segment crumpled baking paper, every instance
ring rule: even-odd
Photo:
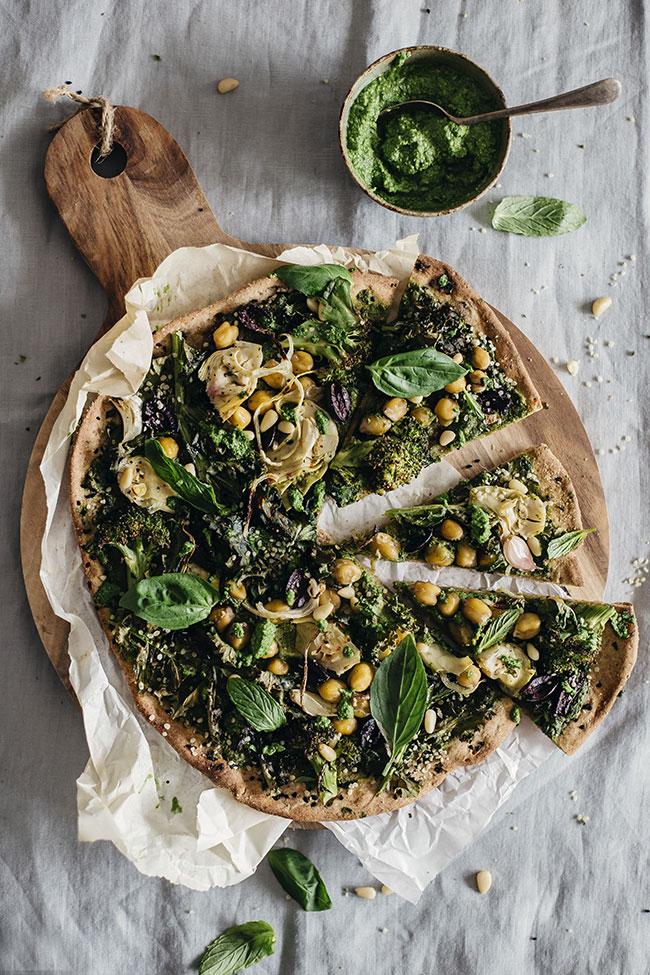
[[[228,791],[217,788],[187,763],[140,717],[99,623],[85,581],[69,511],[67,464],[69,442],[90,392],[126,398],[136,392],[149,367],[153,348],[152,332],[166,322],[211,303],[273,270],[281,260],[296,263],[352,262],[359,268],[395,275],[405,284],[418,253],[416,235],[399,241],[388,251],[363,255],[325,246],[289,248],[276,260],[221,244],[179,249],[166,258],[151,278],[139,279],[125,297],[125,315],[88,353],[73,380],[68,399],[54,426],[41,465],[47,503],[46,527],[42,542],[41,580],[55,613],[69,623],[70,679],[82,709],[90,759],[78,782],[79,838],[85,841],[108,839],[143,873],[201,890],[238,883],[251,874],[289,824],[287,819],[260,813],[234,800]],[[403,810],[351,822],[325,824],[346,848],[357,855],[372,874],[413,903],[448,861],[478,834],[517,784],[553,751],[553,747],[530,722],[525,722],[485,763],[453,774],[438,789]],[[321,516],[323,529],[334,536],[374,524],[389,505],[411,503],[443,490],[459,477],[445,462],[425,471],[415,483],[384,497],[365,500],[335,516],[330,504]],[[405,564],[380,567],[386,581],[423,574],[436,578],[432,570]],[[494,579],[458,571],[464,585],[496,584]],[[455,582],[449,570],[444,577],[448,584]]]

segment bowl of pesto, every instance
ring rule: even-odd
[[[339,139],[344,160],[354,180],[373,200],[394,211],[415,216],[436,216],[456,211],[479,199],[497,180],[505,165],[511,142],[511,119],[465,126],[459,125],[424,108],[394,113],[378,128],[378,113],[392,105],[415,99],[431,100],[459,118],[507,107],[503,93],[487,72],[463,54],[438,46],[415,46],[391,52],[373,63],[354,82],[343,104],[339,125]]]

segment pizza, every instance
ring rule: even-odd
[[[89,405],[72,442],[69,496],[84,569],[105,632],[142,716],[193,766],[253,808],[299,820],[347,819],[395,809],[438,785],[452,769],[482,761],[513,731],[521,706],[563,747],[595,692],[593,711],[604,714],[630,670],[636,635],[628,607],[598,607],[609,629],[628,627],[614,654],[608,631],[576,605],[565,603],[573,641],[590,640],[591,652],[567,669],[539,669],[518,634],[528,613],[502,596],[383,587],[350,544],[337,548],[318,531],[318,518],[326,493],[336,496],[342,484],[359,496],[406,476],[410,477],[446,449],[523,417],[540,403],[505,331],[452,269],[420,257],[395,323],[388,320],[397,280],[336,265],[286,266],[209,307],[185,316],[155,332],[152,365],[136,395],[118,401],[99,395]],[[497,662],[487,663],[485,634],[496,629],[531,680],[513,689]],[[339,458],[361,442],[376,474],[347,480]],[[545,712],[558,706],[558,686],[578,687],[562,730]],[[390,423],[383,433],[361,430],[365,416],[384,416]],[[471,629],[467,607],[482,603],[484,620]],[[534,603],[546,635],[560,624]],[[443,397],[456,404],[450,424],[436,408]],[[480,347],[491,360],[480,371],[471,359]],[[612,676],[598,688],[595,678],[607,662]],[[443,449],[439,443],[445,431],[456,435]],[[409,440],[413,423],[421,433]]]
[[[583,528],[578,501],[569,475],[547,445],[541,444],[498,466],[461,481],[448,491],[420,505],[388,510],[388,524],[360,541],[360,550],[367,548],[375,558],[393,561],[412,560],[423,561],[434,567],[455,565],[480,571],[542,579],[578,587],[583,581],[579,559],[573,553],[590,531]]]

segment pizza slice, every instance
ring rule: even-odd
[[[371,493],[383,494],[411,480],[427,466],[466,443],[500,429],[542,408],[539,396],[509,334],[486,303],[450,266],[422,255],[417,260],[395,322],[385,327],[375,357],[368,370],[373,383],[357,410],[354,427],[332,461],[327,480],[329,492],[341,506]]]
[[[548,736],[567,754],[574,753],[608,713],[632,671],[637,656],[638,636],[632,605],[627,603],[606,604],[565,600],[552,597],[514,595],[506,592],[486,592],[446,587],[442,589],[426,581],[400,587],[421,605],[430,607],[431,617],[443,637],[440,644],[424,652],[436,655],[442,652],[471,658],[477,669],[475,676],[478,687],[480,675],[496,683],[522,707]]]
[[[423,505],[388,510],[388,523],[363,542],[377,559],[425,561],[433,567],[455,565],[482,571],[525,576],[576,586],[583,582],[579,561],[573,553],[590,531],[583,529],[578,501],[570,477],[548,446],[543,444],[464,481]]]

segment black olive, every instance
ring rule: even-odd
[[[271,337],[275,341],[274,333],[259,323],[247,306],[239,310],[238,315],[239,323],[248,330],[254,332],[262,334]]]
[[[547,675],[532,678],[521,691],[520,695],[523,700],[532,701],[541,701],[550,697],[556,690],[560,680],[557,676]]]
[[[413,554],[429,543],[434,533],[433,528],[423,527],[414,527],[409,534],[403,544],[403,549],[406,554]]]
[[[554,710],[555,716],[564,717],[569,714],[576,700],[583,689],[586,679],[583,675],[573,675],[565,682],[572,690],[567,690],[563,687],[560,692]]]
[[[306,604],[309,595],[308,591],[309,579],[302,569],[295,569],[291,574],[286,585],[286,593],[293,592],[294,598],[291,604],[292,608],[300,608]]]
[[[341,423],[346,421],[350,415],[352,410],[352,403],[350,394],[346,387],[341,384],[336,382],[331,382],[326,388],[326,399],[329,406],[336,419]]]
[[[175,435],[178,431],[178,420],[172,407],[166,400],[155,398],[144,403],[142,410],[143,425],[155,434],[169,433]]]
[[[325,668],[316,660],[310,657],[308,659],[308,679],[309,683],[318,687],[330,678],[331,676]]]
[[[267,452],[273,445],[275,441],[277,433],[277,423],[272,424],[266,431],[260,432],[260,439],[262,447]]]
[[[513,401],[512,396],[508,391],[503,388],[498,388],[494,389],[488,389],[475,395],[484,413],[489,414],[505,414],[512,407]]]
[[[374,748],[381,742],[381,733],[376,721],[373,717],[369,717],[364,723],[361,729],[360,738],[360,745],[363,750]]]

